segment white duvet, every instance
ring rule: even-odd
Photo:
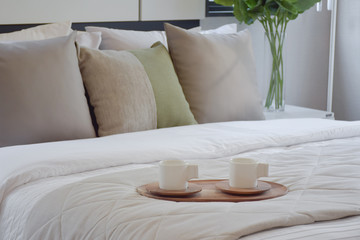
[[[345,122],[315,119],[284,120],[249,122],[233,122],[197,125],[117,135],[102,138],[0,148],[0,198],[1,202],[0,217],[0,239],[236,239],[242,236],[277,227],[291,226],[341,218],[360,214],[360,122]],[[181,203],[151,199],[139,195],[136,191],[137,186],[156,181],[158,172],[157,161],[170,158],[181,159],[200,164],[200,179],[228,178],[228,160],[234,156],[244,156],[270,163],[270,177],[263,179],[280,183],[288,187],[289,193],[283,197],[257,202],[225,203]]]

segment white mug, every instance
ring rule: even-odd
[[[230,160],[230,174],[229,183],[230,187],[239,188],[253,188],[257,187],[257,179],[260,177],[268,177],[268,163],[259,163],[252,159],[244,158],[235,158]]]
[[[198,165],[193,165],[186,163],[182,160],[164,160],[159,163],[160,169],[160,178],[159,185],[160,189],[169,190],[186,190],[188,186],[188,182],[187,181],[193,178],[198,178]]]

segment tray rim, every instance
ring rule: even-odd
[[[280,197],[286,195],[288,191],[287,187],[279,183],[268,181],[262,181],[271,184],[272,188],[265,192],[260,194],[252,195],[236,195],[225,193],[215,187],[216,182],[227,180],[225,179],[197,179],[189,181],[191,183],[196,183],[201,185],[203,191],[187,196],[177,197],[161,196],[152,194],[147,191],[145,187],[147,184],[137,187],[136,190],[140,195],[151,198],[155,199],[171,201],[180,202],[237,202],[256,201],[260,201]]]

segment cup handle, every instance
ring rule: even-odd
[[[267,177],[269,173],[269,167],[267,163],[258,163],[257,168],[257,175],[258,179],[260,177]]]
[[[188,164],[187,167],[187,174],[188,172],[187,180],[189,180],[193,178],[198,178],[198,165],[194,165]]]

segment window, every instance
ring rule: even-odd
[[[233,7],[223,6],[215,3],[214,0],[206,0],[206,16],[233,16]]]

